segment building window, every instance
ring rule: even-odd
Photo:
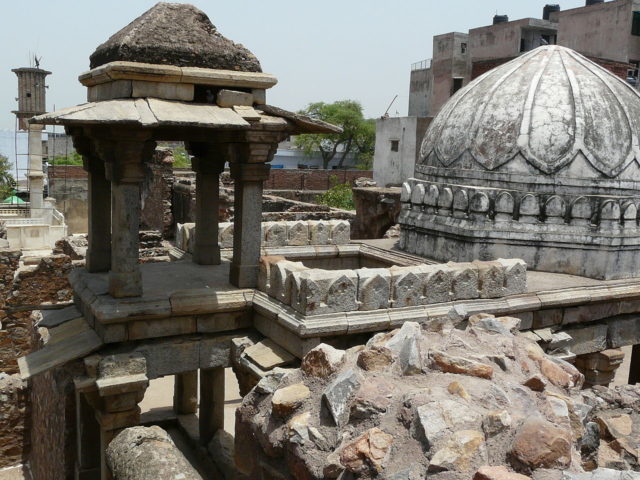
[[[633,14],[632,31],[632,35],[639,36],[640,36],[640,11],[634,11]]]
[[[464,54],[467,52],[467,43],[461,43],[461,53]]]
[[[400,151],[399,150],[399,140],[391,140],[391,151],[396,152]]]
[[[462,78],[453,78],[453,83],[451,95],[455,94],[456,92],[462,88],[464,79]]]
[[[520,45],[520,52],[525,52],[526,50],[526,42],[524,38],[521,38]]]

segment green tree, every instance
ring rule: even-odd
[[[0,202],[13,194],[15,182],[14,178],[11,173],[12,166],[7,157],[1,154],[0,155]]]
[[[337,176],[333,176],[329,179],[332,185],[330,189],[317,197],[317,203],[331,207],[346,210],[355,210],[355,205],[353,199],[352,187],[348,183],[343,184],[339,183]]]
[[[338,160],[338,167],[341,167],[349,154],[355,154],[359,162],[365,164],[373,158],[373,150],[375,139],[375,123],[374,119],[366,120],[363,115],[362,108],[359,102],[352,100],[344,100],[331,103],[318,102],[310,104],[306,109],[298,113],[342,127],[343,132],[339,134],[305,134],[297,136],[294,141],[295,145],[308,155],[319,151],[321,155],[324,169],[328,168],[329,164],[334,158]]]

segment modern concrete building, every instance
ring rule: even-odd
[[[586,0],[586,6],[564,11],[557,5],[547,5],[542,12],[542,18],[527,18],[510,21],[507,16],[496,15],[492,25],[474,28],[467,33],[451,33],[435,36],[433,40],[433,59],[412,64],[409,103],[409,115],[428,116],[436,115],[448,98],[471,80],[496,67],[540,46],[557,44],[573,49],[634,85],[638,84],[638,66],[640,62],[640,0],[616,0],[607,2]]]
[[[380,187],[399,186],[407,178],[413,175],[416,161],[419,153],[420,143],[431,121],[431,117],[409,116],[409,117],[381,118],[376,121],[376,141],[373,167],[374,179]]]

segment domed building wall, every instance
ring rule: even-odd
[[[444,261],[486,260],[502,257],[519,257],[527,261],[530,269],[573,274],[606,279],[640,276],[640,242],[637,211],[640,206],[640,151],[638,139],[640,128],[640,94],[626,83],[574,51],[560,46],[546,46],[537,49],[497,68],[477,79],[452,97],[435,118],[425,136],[413,177],[403,185],[403,198],[401,246],[408,251]]]

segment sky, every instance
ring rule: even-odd
[[[389,111],[391,116],[407,114],[410,64],[432,56],[432,36],[453,31],[467,32],[470,28],[491,24],[494,13],[505,14],[512,18],[541,17],[543,6],[550,0],[323,0],[193,0],[189,1],[205,12],[224,36],[249,48],[260,60],[264,71],[275,75],[280,82],[266,94],[269,103],[291,110],[300,110],[313,101],[360,100],[366,117],[381,117],[396,94],[397,99]],[[0,0],[0,130],[14,130],[15,118],[10,112],[16,108],[17,78],[11,68],[28,66],[34,54],[42,58],[40,67],[53,72],[47,79],[47,110],[58,109],[86,102],[86,90],[77,80],[78,75],[88,69],[90,55],[98,45],[156,3],[152,0],[34,0],[30,1]],[[556,0],[564,10],[584,5],[584,0]]]

